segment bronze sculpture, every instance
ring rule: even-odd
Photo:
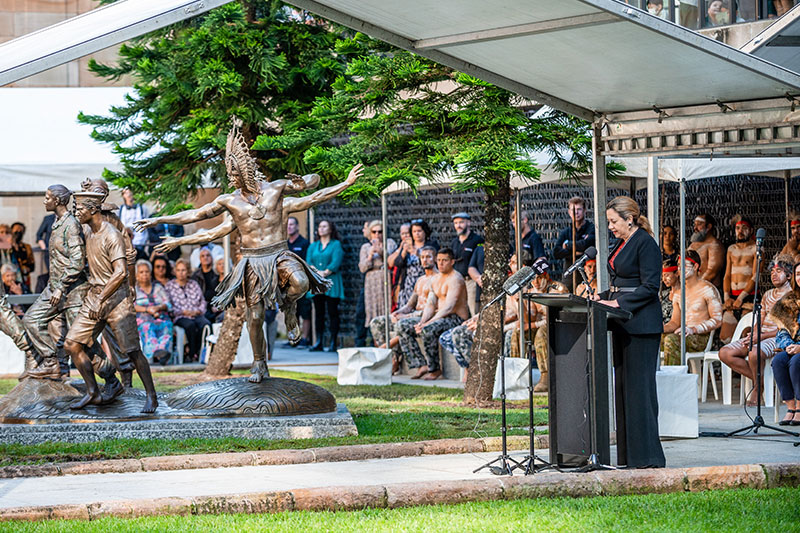
[[[284,313],[290,342],[294,344],[300,341],[300,331],[295,314],[295,302],[310,290],[314,294],[324,293],[330,286],[330,281],[287,249],[286,219],[290,213],[305,210],[337,196],[358,179],[363,169],[360,164],[353,168],[343,183],[320,190],[306,197],[296,198],[286,196],[315,188],[321,179],[315,174],[303,176],[289,175],[289,179],[269,181],[260,173],[242,134],[234,126],[228,136],[226,151],[226,167],[229,179],[236,189],[233,193],[221,195],[211,202],[199,208],[174,215],[144,219],[135,224],[137,231],[161,224],[186,224],[226,214],[225,220],[215,228],[199,231],[192,235],[166,239],[155,249],[163,254],[181,245],[203,244],[223,237],[238,229],[241,235],[242,259],[220,284],[212,304],[222,309],[232,304],[237,295],[244,296],[247,306],[247,322],[254,358],[250,381],[256,384],[269,374],[266,362],[266,340],[263,333],[264,311],[279,306]]]
[[[43,361],[41,355],[34,349],[26,332],[22,321],[16,314],[9,303],[2,283],[0,283],[0,331],[10,337],[18,349],[25,354],[25,359],[23,372],[19,376],[20,380],[24,379],[30,369],[34,368]]]
[[[125,242],[121,232],[104,219],[101,209],[104,195],[98,192],[83,191],[74,193],[76,200],[76,217],[85,229],[86,254],[89,267],[88,291],[85,299],[66,336],[64,347],[84,380],[87,389],[84,396],[69,406],[73,409],[81,409],[90,404],[101,404],[105,398],[100,395],[87,349],[108,324],[113,332],[122,352],[128,355],[144,384],[146,397],[142,413],[154,413],[158,403],[149,365],[141,350],[128,280]],[[118,394],[115,390],[110,390],[109,397]]]

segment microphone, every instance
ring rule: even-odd
[[[766,236],[766,232],[764,228],[759,228],[756,233],[756,245],[759,247],[763,246],[763,243]]]
[[[520,269],[506,280],[502,286],[503,291],[485,306],[484,309],[489,307],[507,295],[513,295],[517,293],[525,287],[538,275],[546,271],[549,267],[549,265],[543,256],[535,261],[532,266],[526,266]]]
[[[564,272],[563,279],[567,278],[575,271],[580,268],[590,259],[595,259],[597,254],[597,249],[594,247],[588,247],[585,251],[583,256]]]

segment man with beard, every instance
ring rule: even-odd
[[[468,270],[472,256],[478,246],[484,242],[482,237],[481,237],[470,229],[471,222],[469,213],[463,212],[455,213],[451,218],[457,235],[451,242],[451,248],[455,254],[455,270],[459,272],[465,280],[466,284],[470,314],[473,315],[477,313],[476,297],[477,283],[469,277]]]
[[[717,288],[721,287],[724,272],[723,271],[724,261],[725,257],[723,245],[715,236],[716,224],[716,220],[709,214],[705,213],[697,216],[694,220],[694,232],[691,237],[691,244],[688,250],[693,250],[697,252],[700,258],[702,268],[699,273],[700,279],[711,282]]]
[[[793,257],[794,261],[800,261],[800,216],[792,216],[789,222],[790,228],[790,238],[780,253],[783,254],[787,254]]]
[[[266,360],[266,341],[262,330],[266,310],[280,308],[284,312],[288,339],[294,345],[302,339],[296,316],[296,301],[310,291],[314,294],[324,294],[333,283],[287,248],[287,220],[290,213],[306,210],[339,195],[359,178],[362,172],[362,165],[355,165],[344,182],[301,198],[286,197],[318,186],[320,178],[316,173],[302,177],[290,174],[287,179],[269,181],[261,174],[242,134],[235,125],[228,135],[225,160],[229,181],[237,188],[233,193],[221,195],[203,207],[173,215],[141,220],[134,225],[138,230],[163,223],[184,225],[226,214],[224,221],[214,228],[179,238],[167,238],[155,248],[158,253],[165,253],[177,246],[203,244],[223,237],[238,229],[241,236],[241,260],[219,285],[212,304],[222,310],[233,304],[237,295],[245,297],[247,307],[246,317],[254,358],[250,381],[257,384],[269,375]]]
[[[579,259],[587,248],[595,245],[595,229],[593,223],[585,219],[585,202],[583,198],[575,196],[568,201],[568,211],[571,222],[570,226],[560,231],[555,245],[553,249],[553,256],[557,259],[563,259],[563,267],[565,271],[572,265],[574,261]],[[566,281],[567,286],[570,290],[577,289],[573,284],[573,278],[579,284],[582,279],[578,276],[571,276]]]
[[[701,268],[699,253],[693,250],[687,250],[685,263],[686,279],[686,350],[690,352],[702,351],[707,344],[710,333],[722,324],[722,303],[717,289],[709,282],[700,278],[698,274]],[[668,323],[664,325],[662,339],[662,349],[664,356],[664,365],[681,365],[681,300],[680,291],[674,291],[672,303],[673,310],[672,317]]]
[[[729,343],[736,326],[744,311],[752,310],[755,284],[755,278],[759,274],[756,270],[756,247],[753,235],[753,226],[749,219],[735,214],[734,218],[736,243],[729,246],[727,253],[727,263],[723,286],[723,321],[720,331],[720,337],[723,343]]]
[[[790,279],[793,261],[792,255],[778,254],[770,265],[770,278],[774,287],[764,293],[761,302],[761,363],[762,376],[765,363],[773,356],[776,348],[775,337],[778,331],[778,327],[772,320],[769,314],[775,304],[785,295],[791,291]],[[755,345],[756,335],[753,331],[741,338],[722,347],[719,352],[720,360],[734,371],[750,379],[754,384],[757,373],[757,354]],[[748,405],[755,405],[755,387],[747,399]]]
[[[426,304],[430,288],[430,281],[437,272],[435,260],[436,250],[433,246],[424,246],[419,253],[420,264],[424,270],[424,275],[417,280],[412,296],[405,305],[390,314],[391,321],[390,330],[392,336],[388,344],[393,351],[393,373],[399,371],[403,355],[399,347],[399,331],[403,328],[413,328],[419,322]],[[386,316],[382,315],[374,318],[370,323],[371,334],[377,345],[382,348],[386,348],[385,335]]]

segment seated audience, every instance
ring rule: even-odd
[[[206,303],[202,290],[197,282],[189,278],[189,266],[187,260],[180,259],[176,262],[174,279],[167,282],[166,289],[173,307],[174,324],[185,330],[187,342],[184,361],[199,361],[199,356],[203,328],[211,323],[205,317]]]
[[[172,269],[172,265],[165,255],[158,255],[153,258],[152,264],[153,268],[153,275],[154,281],[165,287],[170,280],[174,279],[174,275]]]
[[[677,258],[668,258],[662,262],[662,287],[660,291],[660,298],[664,325],[671,320],[673,312],[672,305],[672,299],[677,291],[679,294],[680,284],[680,272]]]
[[[214,261],[225,257],[224,247],[212,242],[206,244],[202,247],[198,247],[193,250],[190,256],[190,265],[193,270],[196,270],[200,265],[200,252],[202,248],[206,248],[210,251]]]
[[[597,293],[597,266],[596,259],[591,259],[586,261],[584,268],[592,293]],[[589,297],[590,292],[584,281],[581,281],[576,292],[577,295],[585,298]]]
[[[725,251],[723,246],[716,236],[716,220],[709,213],[702,213],[695,218],[693,223],[694,233],[690,236],[691,243],[687,249],[696,251],[699,255],[702,268],[699,272],[700,279],[711,282],[717,289],[721,288],[724,273]]]
[[[669,259],[673,260],[677,263],[680,253],[677,232],[673,226],[669,225],[664,225],[661,234],[661,241],[662,263]]]
[[[693,250],[687,250],[685,265],[686,285],[686,351],[691,352],[698,352],[705,349],[710,334],[722,324],[722,303],[717,289],[709,282],[698,277],[701,266],[699,254]],[[665,365],[681,365],[681,298],[680,291],[675,290],[672,303],[673,311],[671,320],[664,326],[664,333],[662,337],[662,348]]]
[[[752,223],[747,219],[736,214],[733,218],[735,226],[735,232],[736,242],[727,249],[727,264],[723,284],[723,321],[720,330],[720,338],[723,343],[729,343],[738,321],[743,314],[753,309],[755,280],[759,273],[756,270],[756,248]]]
[[[791,256],[785,255],[778,255],[770,265],[770,278],[774,287],[764,293],[761,302],[761,367],[762,371],[767,360],[773,356],[776,348],[775,337],[779,330],[769,317],[770,310],[781,298],[791,291],[790,281],[792,260]],[[751,333],[722,347],[719,352],[720,360],[736,372],[748,378],[755,384],[757,372],[757,359],[754,344],[756,340],[756,335]],[[756,404],[753,390],[747,400],[749,405]]]
[[[205,317],[212,323],[216,321],[217,314],[211,307],[211,301],[215,295],[217,286],[219,283],[219,277],[213,266],[214,261],[210,251],[205,246],[201,248],[199,256],[200,265],[198,269],[192,274],[191,279],[195,280],[201,287],[206,303],[206,308]]]
[[[787,405],[787,414],[779,425],[800,425],[800,354],[800,309],[800,263],[795,263],[792,268],[792,290],[774,305],[770,314],[771,320],[780,328],[775,341],[778,352],[772,359],[772,365],[775,381],[780,392],[782,401]]]
[[[0,266],[0,276],[2,279],[3,288],[6,295],[15,295],[30,294],[31,292],[26,284],[18,281],[19,273],[17,268],[14,264],[8,263]],[[19,318],[22,318],[30,305],[13,305],[12,309]]]
[[[158,283],[153,283],[152,276],[152,266],[149,261],[140,259],[136,263],[135,310],[142,351],[149,361],[153,361],[165,364],[169,361],[172,351],[173,324],[169,314],[173,308],[165,287]]]
[[[469,317],[466,288],[463,277],[454,268],[454,254],[450,248],[442,248],[438,251],[436,260],[439,271],[431,281],[431,292],[419,323],[412,327],[400,327],[399,336],[400,345],[404,355],[409,358],[409,367],[419,369],[412,379],[436,380],[441,376],[438,337],[445,331],[460,324]],[[424,355],[417,342],[417,337],[423,338]]]
[[[391,337],[388,346],[393,350],[393,374],[399,372],[402,362],[402,352],[399,347],[399,340],[398,333],[401,322],[404,327],[413,328],[419,321],[426,305],[430,288],[430,281],[437,272],[435,262],[436,249],[427,245],[420,250],[419,257],[425,274],[417,280],[414,293],[405,305],[392,312],[390,316],[390,333]],[[385,339],[386,317],[382,315],[374,318],[370,323],[370,330],[376,345],[382,348],[386,348],[387,344]]]

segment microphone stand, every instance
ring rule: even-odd
[[[758,434],[758,430],[763,427],[769,429],[792,436],[799,437],[800,433],[769,425],[765,423],[761,413],[762,376],[761,333],[762,322],[761,315],[761,304],[759,280],[760,276],[762,260],[762,244],[757,240],[756,272],[760,274],[755,277],[755,290],[753,316],[753,324],[751,328],[751,350],[753,345],[753,331],[756,335],[755,342],[757,357],[756,381],[755,385],[757,396],[757,414],[752,424],[723,435],[726,437],[734,437],[741,433],[746,433],[752,430],[754,434]]]
[[[599,470],[613,470],[617,468],[612,466],[602,464],[597,453],[597,429],[595,421],[597,414],[595,379],[594,379],[596,368],[595,351],[593,345],[595,338],[594,304],[592,298],[596,292],[591,287],[587,276],[582,265],[578,270],[587,288],[588,297],[586,299],[588,325],[586,339],[587,349],[589,358],[590,370],[587,376],[588,382],[588,418],[590,426],[590,455],[586,464],[575,471],[583,473]]]

